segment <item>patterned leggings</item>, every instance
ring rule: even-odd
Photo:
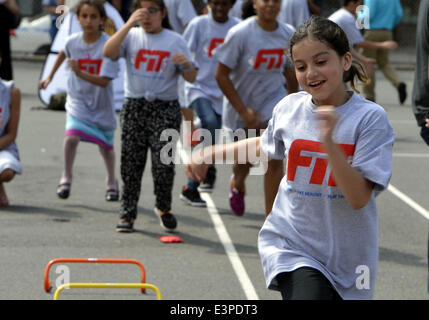
[[[140,195],[142,178],[147,158],[147,153],[150,148],[152,159],[152,172],[154,187],[154,191],[156,198],[156,207],[163,212],[167,212],[171,210],[172,194],[175,172],[175,163],[163,164],[161,160],[161,151],[170,141],[161,141],[160,137],[162,132],[166,129],[173,129],[179,132],[181,123],[181,112],[180,107],[177,101],[162,101],[158,100],[151,102],[141,99],[133,99],[127,98],[120,115],[120,123],[122,130],[121,141],[122,145],[121,156],[121,176],[124,184],[123,189],[120,212],[121,219],[126,218],[136,219],[137,215],[137,207]]]

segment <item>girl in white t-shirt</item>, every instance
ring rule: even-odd
[[[215,57],[219,62],[216,72],[216,79],[225,97],[222,116],[223,128],[232,133],[238,129],[258,129],[265,128],[275,105],[286,95],[297,91],[298,87],[293,69],[288,63],[286,53],[288,49],[289,41],[294,31],[294,27],[277,21],[277,16],[280,10],[281,0],[256,0],[252,1],[248,0],[243,3],[243,18],[250,14],[257,14],[248,18],[232,28],[228,33],[224,43],[215,51]],[[231,182],[229,202],[233,213],[238,216],[242,216],[245,211],[245,181],[249,173],[251,165],[235,163],[233,167],[233,174]],[[269,162],[265,183],[266,211],[270,212],[283,172],[283,162],[274,160]]]
[[[20,116],[21,94],[19,89],[14,85],[13,81],[5,81],[0,78],[0,207],[4,207],[9,205],[9,201],[3,184],[10,182],[16,174],[21,174],[22,172],[18,148],[16,142],[17,135]],[[0,53],[0,65],[1,63],[1,51]]]
[[[347,37],[340,27],[328,19],[314,17],[299,28],[291,40],[291,53],[298,81],[305,91],[287,96],[275,108],[267,129],[261,137],[243,140],[233,144],[207,149],[201,154],[195,154],[192,163],[187,168],[188,175],[195,180],[202,180],[207,170],[208,164],[199,165],[195,163],[208,163],[234,151],[236,156],[244,151],[270,159],[287,159],[287,175],[282,179],[272,212],[267,218],[259,234],[258,247],[268,288],[280,291],[284,299],[372,299],[374,292],[378,258],[378,215],[375,196],[387,187],[392,173],[392,152],[394,140],[394,132],[383,108],[346,89],[346,82],[351,82],[351,87],[355,90],[355,78],[366,82],[367,77],[362,66],[353,62]]]
[[[40,89],[46,89],[52,80],[57,70],[66,59],[71,72],[68,81],[68,91],[66,105],[67,116],[66,125],[66,135],[64,141],[64,168],[57,192],[58,197],[65,200],[70,196],[73,166],[79,142],[83,141],[97,144],[105,165],[107,173],[107,190],[105,196],[106,201],[119,201],[119,191],[115,171],[114,132],[116,128],[116,116],[114,107],[113,84],[111,80],[117,77],[119,70],[119,63],[103,57],[102,52],[104,44],[109,37],[102,31],[102,27],[107,17],[103,3],[98,0],[81,0],[77,6],[77,18],[83,31],[72,35],[67,39],[64,50],[60,52],[53,68],[49,76],[40,82]]]
[[[120,213],[120,221],[117,227],[117,232],[132,232],[134,222],[137,216],[137,206],[140,196],[141,182],[148,151],[151,150],[152,162],[152,174],[154,182],[154,192],[156,196],[155,211],[160,218],[162,227],[169,231],[174,230],[178,223],[171,210],[172,198],[172,191],[175,174],[175,168],[174,161],[164,161],[162,151],[165,146],[171,145],[171,141],[164,141],[160,135],[166,130],[174,130],[179,134],[181,122],[181,112],[178,100],[177,80],[179,76],[190,82],[196,81],[197,70],[192,62],[190,52],[184,39],[176,32],[166,29],[165,18],[167,14],[164,2],[160,0],[135,0],[136,9],[127,22],[106,44],[104,48],[104,55],[115,60],[120,56],[126,58],[125,94],[126,98],[122,109],[120,119],[122,130],[121,173],[124,185]]]

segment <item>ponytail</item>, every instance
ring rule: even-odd
[[[344,73],[343,77],[343,81],[346,83],[350,82],[350,84],[353,90],[359,94],[360,94],[360,91],[356,88],[355,84],[355,80],[356,78],[366,86],[370,83],[370,80],[367,73],[365,68],[361,63],[357,61],[353,61],[351,66],[349,70]]]

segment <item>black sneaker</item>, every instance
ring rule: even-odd
[[[402,82],[398,85],[399,100],[401,105],[404,103],[407,97],[407,95],[406,84]]]
[[[216,170],[214,167],[210,167],[208,170],[206,177],[203,182],[199,185],[198,190],[200,192],[205,192],[209,193],[213,192],[215,186],[216,176]]]
[[[175,217],[171,212],[165,213],[161,215],[161,211],[156,208],[154,210],[156,215],[160,218],[160,224],[166,231],[170,232],[175,230],[177,226],[177,221]]]
[[[133,226],[134,222],[127,219],[121,219],[119,223],[116,227],[116,231],[120,233],[130,233],[134,232]]]
[[[198,190],[193,190],[189,189],[185,186],[184,186],[181,194],[180,197],[183,201],[192,206],[197,207],[205,207],[207,206],[206,202],[202,199],[201,200],[200,194]]]

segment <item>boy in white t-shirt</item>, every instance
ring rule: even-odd
[[[357,26],[356,12],[358,7],[362,5],[362,0],[342,0],[342,7],[327,18],[338,24],[346,34],[350,42],[351,52],[354,57],[365,65],[369,74],[373,74],[374,64],[377,60],[366,57],[353,48],[353,47],[371,49],[379,49],[392,50],[397,48],[398,44],[394,41],[389,40],[381,42],[377,42],[365,40]]]
[[[223,94],[218,85],[215,78],[215,72],[218,60],[214,58],[214,53],[217,47],[222,44],[227,33],[231,28],[241,21],[233,17],[229,17],[228,14],[235,0],[209,0],[208,4],[211,10],[207,15],[198,17],[192,20],[185,31],[184,36],[193,55],[196,62],[200,67],[198,73],[197,80],[193,83],[186,82],[185,87],[185,94],[187,102],[197,114],[201,121],[201,127],[210,133],[210,141],[205,141],[206,145],[207,143],[216,144],[216,130],[221,129],[222,123],[222,110]],[[183,187],[181,194],[181,199],[193,206],[206,206],[205,201],[201,199],[199,192],[212,192],[216,178],[216,168],[212,166],[206,179],[201,185],[189,179],[187,185]]]

